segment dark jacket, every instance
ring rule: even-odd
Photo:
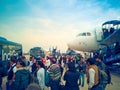
[[[22,69],[20,70],[18,70],[15,74],[15,81],[14,81],[12,86],[12,90],[25,90],[30,83],[30,77],[31,79],[30,72],[28,70]]]
[[[4,68],[0,67],[0,87],[2,83],[2,79],[3,69]]]
[[[13,76],[14,72],[13,74],[13,69],[16,65],[13,66],[12,65],[8,71],[8,75],[7,80],[9,81],[10,79],[11,81]]]
[[[65,89],[68,90],[79,90],[78,80],[80,75],[79,73],[75,71],[73,72],[72,72],[68,70],[65,74],[64,77],[65,82],[66,80]]]
[[[0,63],[0,87],[2,83],[2,77],[5,76],[5,71],[4,73],[5,70],[3,66],[3,64],[1,60]]]
[[[34,74],[34,76],[37,76],[37,68],[36,63],[33,63],[32,68],[32,74]]]
[[[1,70],[1,66],[0,69],[0,87],[2,83],[2,77],[1,72],[2,74]]]

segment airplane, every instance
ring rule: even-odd
[[[91,31],[87,32],[83,32],[78,34],[75,38],[76,39],[74,39],[71,41],[67,43],[68,48],[70,48],[74,50],[86,52],[91,52],[89,51],[97,50],[99,47],[99,41],[101,37],[102,32],[101,34],[100,30],[98,35],[100,36],[96,36],[96,34],[99,32],[96,33],[95,31],[89,32]]]
[[[120,45],[120,20],[111,20],[113,21],[108,21],[102,24],[102,28],[97,28],[93,31],[84,32],[80,33],[71,41],[67,43],[68,48],[79,51],[88,52],[100,51],[99,52],[102,50],[102,52],[106,53],[107,54],[103,54],[106,55],[107,58],[105,59],[105,63],[113,63],[120,62],[120,50],[118,55],[117,53],[116,55],[116,52],[120,49],[116,50],[115,51],[115,47],[117,44],[118,42]],[[111,53],[110,57],[107,57],[109,48],[110,48],[111,52]]]
[[[80,33],[71,41],[67,43],[68,48],[72,48],[71,49],[85,52],[89,52],[92,51],[97,50],[103,46],[109,46],[117,42],[119,42],[120,44],[120,39],[119,41],[120,35],[120,20],[109,20],[111,21],[107,21],[102,24],[102,28],[101,26],[96,28],[94,31],[90,31],[90,29],[88,32],[84,32]]]

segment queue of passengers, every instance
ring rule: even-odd
[[[30,57],[30,61],[26,61],[25,57],[23,57],[20,59],[16,60],[16,59],[13,55],[10,60],[10,65],[8,70],[6,86],[6,90],[32,90],[34,89],[30,89],[31,84],[34,86],[34,84],[36,84],[35,86],[40,88],[38,89],[41,90],[45,90],[45,86],[52,88],[49,90],[80,90],[80,86],[84,87],[85,79],[85,74],[86,74],[88,86],[88,90],[105,90],[106,86],[106,85],[111,83],[111,79],[109,74],[109,80],[108,78],[105,82],[104,78],[103,81],[100,75],[99,76],[100,71],[107,71],[107,69],[106,65],[102,62],[102,58],[98,57],[94,58],[90,58],[87,60],[86,60],[79,54],[75,54],[77,55],[61,55],[57,58],[52,55],[46,56],[46,58],[40,58]],[[46,72],[50,75],[48,76],[47,76],[49,79],[49,83],[46,85]],[[61,83],[64,79],[65,83],[62,85]],[[97,65],[96,63],[97,61]],[[33,88],[32,86],[31,88]],[[2,90],[2,88],[0,89]],[[1,71],[1,68],[0,70]],[[1,72],[0,73],[1,75]]]

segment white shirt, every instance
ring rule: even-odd
[[[45,66],[49,67],[50,65],[50,59],[48,59],[47,61],[46,59],[46,63]]]
[[[94,81],[95,74],[95,70],[92,68],[90,68],[89,71],[89,82],[88,87],[91,88],[94,86],[94,83],[95,79]]]
[[[42,90],[44,89],[45,85],[45,72],[44,68],[40,68],[37,73],[37,78],[40,86]]]
[[[17,68],[16,65],[13,69],[13,72],[16,73],[17,72]]]
[[[28,67],[29,71],[32,72],[32,66],[36,61],[35,59],[34,61],[30,61],[30,65]]]
[[[16,73],[17,71],[16,63],[15,63],[12,65],[13,69],[13,73]],[[9,71],[11,69],[10,67]]]

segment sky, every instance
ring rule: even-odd
[[[73,39],[78,33],[86,31],[91,31],[95,29],[96,27],[100,26],[106,21],[120,19],[120,0],[0,0],[0,36],[7,38],[8,40],[20,43],[23,45],[23,50],[24,52],[28,52],[30,48],[37,46],[39,46],[46,50],[53,47],[53,46],[56,47],[62,51],[66,51],[68,47],[67,48],[67,43]]]

